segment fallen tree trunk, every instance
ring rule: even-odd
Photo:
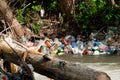
[[[80,65],[82,64],[77,64],[70,62],[59,59],[58,59],[54,57],[49,56],[50,58],[50,60],[48,59],[44,56],[39,54],[40,55],[36,54],[32,54],[29,53],[28,57],[27,55],[27,61],[29,61],[33,66],[35,71],[39,73],[55,79],[56,80],[110,80],[110,77],[104,72],[97,71],[93,69]],[[18,57],[15,55],[19,55],[17,56],[22,57],[23,53],[26,52],[26,49],[15,43],[14,42],[11,38],[8,37],[6,38],[1,37],[0,42],[0,54],[1,58],[8,60],[6,61],[12,62],[18,65],[20,65],[20,63]],[[17,54],[14,53],[17,52]],[[14,52],[13,50],[14,48]]]

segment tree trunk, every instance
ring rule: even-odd
[[[16,35],[20,38],[24,33],[22,29],[24,29],[22,27],[17,20],[13,14],[6,1],[7,0],[0,0],[0,11],[2,12],[4,19],[7,23],[13,30]]]
[[[27,62],[29,61],[33,66],[35,71],[39,73],[55,79],[56,80],[110,80],[110,77],[104,72],[97,71],[93,69],[86,67],[80,64],[77,64],[70,62],[55,58],[56,57],[46,56],[41,55],[43,54],[31,54],[29,53],[27,57]],[[26,53],[26,49],[15,43],[14,42],[11,38],[7,37],[8,38],[3,37],[6,39],[1,38],[0,43],[0,56],[4,59],[5,59],[10,62],[12,62],[18,65],[20,65],[19,59],[18,56],[22,56],[25,51]],[[16,51],[17,53],[17,54],[15,53]],[[13,50],[14,48],[14,52]],[[49,57],[49,59],[47,58]]]
[[[118,6],[115,0],[111,0],[112,6],[114,6],[116,8],[120,8],[119,4]]]
[[[66,13],[66,15],[69,14],[73,14],[75,10],[75,0],[59,0],[61,5],[62,12]]]
[[[65,22],[69,22],[71,19],[70,20],[71,16],[71,13],[72,15],[75,11],[75,0],[59,0],[60,2],[61,11],[64,13],[65,13]]]

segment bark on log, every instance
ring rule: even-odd
[[[8,5],[6,0],[0,0],[0,10],[2,13],[4,18],[7,23],[12,29],[16,35],[17,35],[20,39],[23,34],[24,36],[24,32],[22,27],[13,14],[12,11]]]
[[[120,8],[119,4],[118,6],[115,0],[111,0],[112,6],[113,6],[118,9],[119,8]]]
[[[27,62],[28,60],[33,66],[35,71],[39,73],[55,79],[56,80],[110,80],[110,78],[105,72],[97,71],[93,69],[86,67],[80,64],[77,64],[70,62],[55,58],[50,56],[51,60],[47,60],[44,55],[30,54],[30,52],[27,58]],[[13,42],[13,40],[11,38],[7,37],[6,39],[5,37],[5,41],[2,37],[0,40],[0,56],[4,59],[5,59],[10,62],[12,62],[16,64],[21,65],[19,64],[19,60],[18,58],[14,52],[10,47],[11,46],[17,53],[17,55],[22,56],[23,54],[23,53],[27,50]],[[9,47],[7,43],[6,44],[6,40],[10,45]]]

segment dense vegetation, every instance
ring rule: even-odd
[[[96,28],[99,29],[104,26],[108,27],[109,26],[118,26],[120,22],[120,8],[116,8],[116,7],[112,5],[111,0],[76,0],[75,3],[74,12],[73,12],[69,14],[67,12],[63,11],[65,10],[61,7],[60,0],[19,0],[16,2],[9,1],[10,4],[14,10],[15,13],[17,18],[21,24],[30,24],[32,29],[33,29],[35,33],[38,33],[40,29],[39,28],[41,24],[41,20],[40,13],[41,9],[43,9],[45,10],[45,14],[44,19],[48,19],[55,20],[59,21],[62,25],[70,27],[70,25],[71,23],[75,25],[77,25],[78,28],[81,29],[85,28],[92,29]],[[115,0],[118,6],[119,4],[120,6],[120,2],[119,0]]]

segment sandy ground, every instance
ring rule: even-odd
[[[34,74],[35,80],[51,80],[49,78],[43,75],[37,74],[39,73],[34,72]]]
[[[120,63],[89,63],[87,66],[91,68],[95,67],[93,68],[99,71],[104,71],[105,72],[110,76],[111,80],[120,80]]]

